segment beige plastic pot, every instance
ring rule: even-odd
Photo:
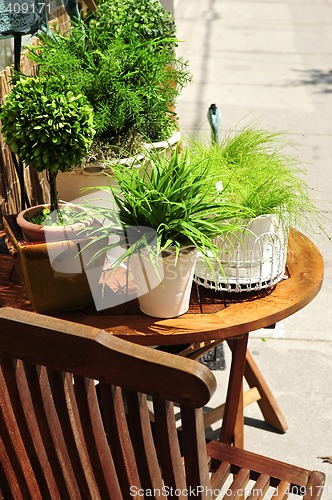
[[[186,247],[180,253],[176,261],[175,252],[165,252],[158,258],[157,262],[151,260],[148,255],[132,256],[130,265],[133,275],[134,282],[137,289],[138,299],[140,308],[143,313],[150,316],[160,318],[170,318],[179,316],[187,312],[189,308],[194,269],[196,260],[197,250],[193,247]]]

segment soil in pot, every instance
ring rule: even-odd
[[[86,236],[83,230],[87,230],[98,223],[79,208],[74,205],[63,205],[60,207],[64,224],[60,225],[56,223],[52,222],[52,216],[46,217],[46,225],[44,225],[45,219],[45,214],[49,213],[49,205],[37,205],[20,212],[17,217],[17,224],[21,227],[24,239],[31,242],[54,241],[69,240]],[[74,214],[72,218],[69,214],[70,211]],[[65,221],[73,223],[67,225]],[[83,216],[78,214],[84,214]]]

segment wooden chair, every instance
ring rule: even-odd
[[[217,442],[205,442],[202,407],[208,402],[216,386],[215,378],[209,369],[195,361],[134,344],[117,338],[102,330],[15,309],[1,308],[0,313],[0,431],[0,487],[3,499],[90,499],[95,500],[145,498],[213,498],[220,490],[226,498],[245,498],[241,490],[249,491],[247,498],[263,498],[270,486],[276,488],[274,499],[288,498],[287,491],[295,491],[306,500],[320,498],[324,481],[324,474],[303,469]],[[182,428],[181,432],[176,428],[177,417],[173,410],[181,412]]]

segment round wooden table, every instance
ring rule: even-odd
[[[136,300],[99,313],[88,311],[73,311],[59,314],[56,316],[73,321],[103,328],[118,336],[143,345],[153,345],[166,346],[192,343],[215,340],[224,340],[263,328],[269,327],[300,310],[313,300],[320,290],[323,281],[324,267],[322,256],[316,246],[306,237],[300,233],[292,230],[290,234],[287,258],[287,277],[271,289],[247,293],[230,293],[216,292],[200,288],[198,299],[196,287],[193,286],[190,310],[180,317],[168,319],[160,319],[149,317],[139,312]]]
[[[281,431],[285,431],[288,427],[269,388],[247,350],[248,333],[253,331],[273,325],[298,311],[308,304],[318,293],[322,285],[324,268],[322,256],[316,246],[306,237],[297,231],[291,230],[287,258],[287,277],[271,289],[249,293],[224,293],[207,290],[193,286],[190,310],[181,317],[169,319],[159,319],[146,316],[139,312],[137,300],[132,300],[120,306],[99,312],[93,308],[77,311],[64,312],[53,316],[77,323],[98,327],[129,341],[148,346],[163,346],[169,349],[173,346],[184,345],[183,354],[194,358],[222,341],[227,340],[232,350],[232,363],[221,434],[221,439],[226,442],[236,442],[239,446],[243,440],[243,425],[242,384],[244,375],[251,387],[257,387],[261,399],[258,402],[266,421]],[[26,309],[32,309],[19,283],[10,280],[11,259],[3,254],[0,258],[0,305]]]

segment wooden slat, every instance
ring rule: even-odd
[[[120,487],[124,500],[132,500],[132,496],[130,493],[130,487],[135,487],[141,490],[141,484],[133,448],[127,423],[126,414],[121,388],[99,383],[100,388],[101,404],[103,411],[103,418],[108,440],[111,450],[117,472]],[[115,428],[118,432],[113,432]]]
[[[86,446],[89,456],[94,478],[98,489],[98,496],[93,497],[102,500],[106,499],[117,500],[122,500],[122,496],[112,456],[110,451],[105,433],[96,392],[94,380],[88,379],[82,377],[74,376],[74,386],[80,418],[84,431],[84,435]]]
[[[225,483],[230,474],[231,466],[230,464],[226,462],[222,462],[217,469],[212,475],[211,480],[211,488],[213,491],[221,489]]]
[[[124,391],[128,412],[128,424],[141,482],[143,490],[148,490],[152,492],[152,498],[162,499],[162,494],[163,482],[158,462],[150,421],[146,395],[129,391]]]
[[[55,499],[60,499],[58,485],[53,472],[39,427],[34,408],[30,392],[30,388],[27,380],[25,367],[22,361],[16,361],[16,378],[19,391],[21,404],[17,407],[16,418],[19,424],[21,436],[24,440],[30,461],[33,467],[35,477],[38,478],[39,487],[43,498],[50,496]],[[10,392],[13,394],[13,390]]]
[[[186,485],[183,463],[180,450],[173,403],[162,400],[158,397],[153,399],[154,414],[155,430],[159,461],[163,475],[164,484],[170,488],[179,492],[178,499],[184,500],[185,496],[183,493],[185,489]]]
[[[62,429],[68,452],[78,485],[83,498],[89,496],[92,498],[99,498],[99,492],[95,485],[95,479],[85,439],[85,433],[82,427],[74,390],[73,377],[68,373],[64,373],[53,370],[48,370],[52,391],[52,396],[57,409],[58,418]]]
[[[25,371],[27,376],[27,380],[38,427],[39,427],[51,468],[54,474],[60,498],[72,495],[75,498],[80,499],[81,497],[79,489],[68,453],[66,443],[60,423],[54,401],[50,396],[52,392],[50,386],[50,382],[46,368],[42,366],[35,366],[25,362]]]
[[[269,475],[265,474],[261,474],[258,479],[253,486],[250,494],[247,498],[247,500],[259,500],[263,499],[270,485],[270,479]]]
[[[0,492],[3,498],[7,498],[19,500],[23,500],[22,491],[20,485],[20,481],[17,476],[18,474],[12,465],[11,458],[7,452],[8,444],[5,440],[5,443],[0,435],[0,463],[1,461],[0,470]],[[0,424],[3,428],[5,424],[3,423],[0,414]]]
[[[286,500],[289,498],[289,494],[291,485],[290,481],[284,480],[278,484],[276,489],[273,494],[273,498],[276,500]]]
[[[229,487],[228,486],[227,492],[224,497],[224,500],[228,498],[231,500],[241,500],[245,498],[244,493],[246,487],[249,481],[250,477],[250,469],[241,468],[235,477],[233,481]]]
[[[182,451],[184,459],[187,485],[191,485],[197,494],[198,500],[205,500],[211,497],[209,489],[209,478],[208,461],[206,453],[206,449],[203,418],[202,408],[196,409],[189,408],[185,406],[181,406],[182,432]],[[198,486],[203,487],[198,491]]]
[[[20,398],[16,383],[15,371],[11,359],[3,358],[1,360],[0,380],[1,394],[0,417],[1,439],[0,453],[8,488],[15,499],[28,498],[33,495],[37,499],[43,500],[33,470],[20,432],[19,423],[16,419],[17,414],[22,424],[23,412],[20,416],[17,407],[21,410]],[[25,425],[23,425],[23,432],[27,430]]]
[[[232,463],[235,467],[245,467],[251,469],[254,480],[261,474],[266,474],[271,476],[271,484],[276,485],[279,481],[284,479],[293,484],[304,486],[307,484],[310,472],[308,470],[275,460],[243,450],[234,448],[226,444],[214,441],[212,441],[207,444],[207,450],[209,456],[220,461],[220,462],[225,461]]]

